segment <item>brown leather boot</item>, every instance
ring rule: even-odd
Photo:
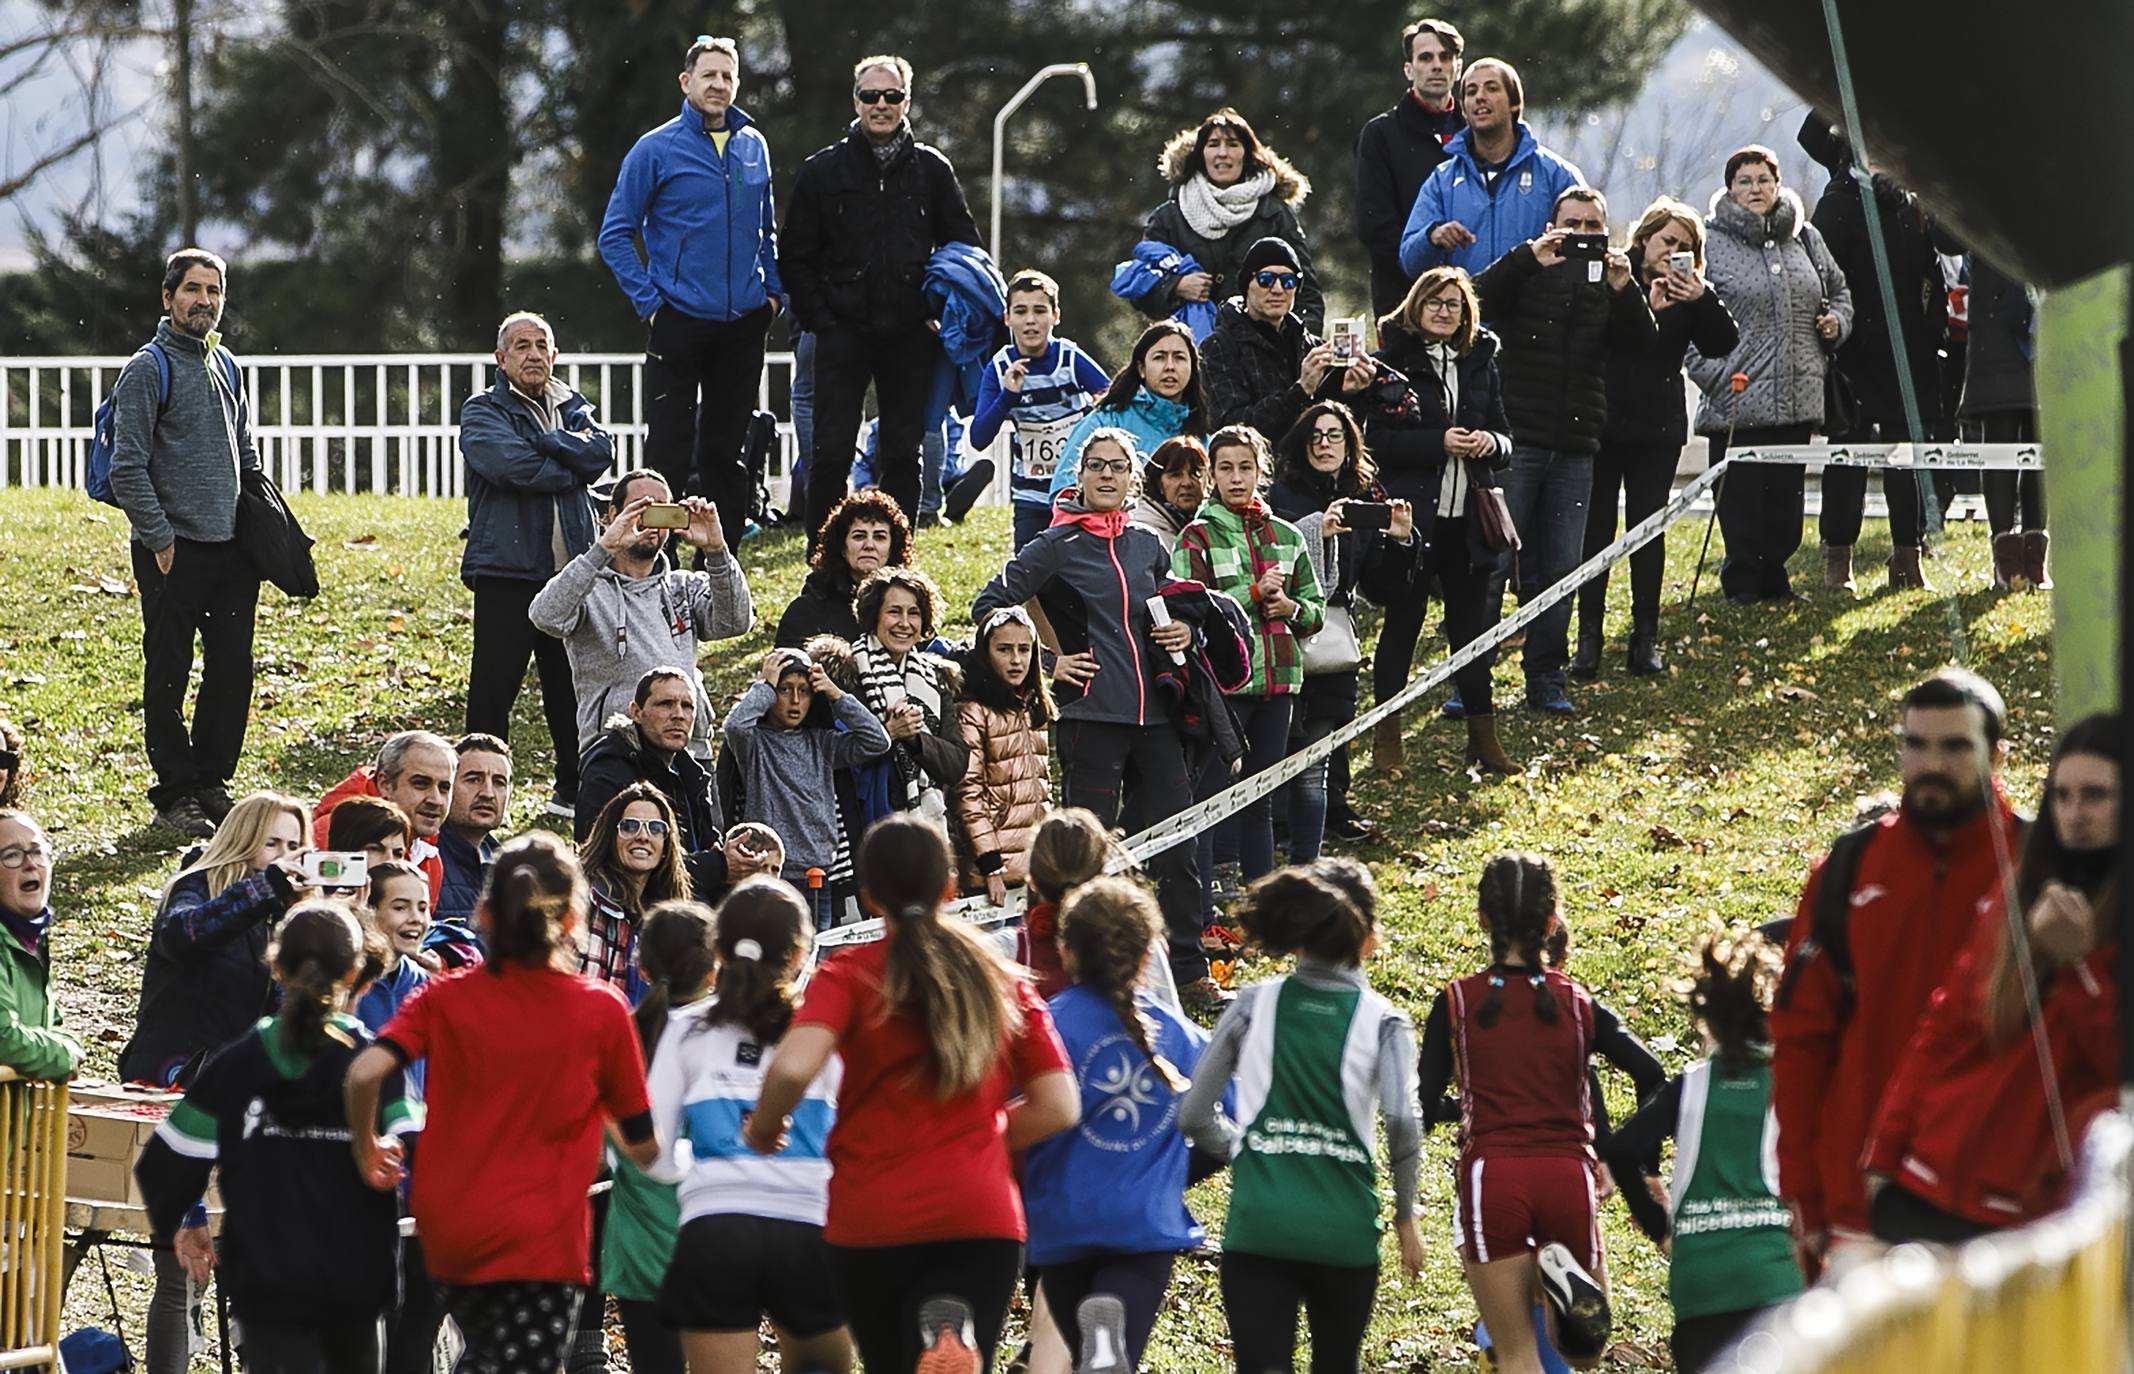
[[[2026,575],[2024,565],[2024,535],[2011,531],[1993,535],[1992,540],[1992,557],[1993,561],[1992,588],[1998,591],[2016,590],[2023,586]]]
[[[1910,589],[1933,590],[1922,566],[1922,550],[1917,547],[1897,547],[1888,562],[1888,588],[1893,591]]]
[[[1822,548],[1823,570],[1823,588],[1828,591],[1842,591],[1849,594],[1856,591],[1853,569],[1853,546],[1824,544]]]
[[[2047,570],[2047,557],[2049,546],[2049,537],[2046,531],[2025,531],[2022,537],[2024,574],[2033,590],[2050,590],[2053,585]]]
[[[1375,771],[1389,772],[1404,766],[1404,751],[1401,712],[1396,713],[1378,722],[1374,728],[1372,739],[1372,764]]]
[[[1494,715],[1466,717],[1468,739],[1465,755],[1466,763],[1479,766],[1486,772],[1503,775],[1514,775],[1522,770],[1505,752],[1499,739]]]

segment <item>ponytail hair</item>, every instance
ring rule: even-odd
[[[382,968],[387,953],[384,938],[357,920],[347,906],[335,901],[315,900],[299,903],[280,923],[267,957],[281,989],[281,1004],[275,1021],[284,1045],[295,1052],[314,1053],[328,1045],[328,1019],[342,1008],[353,975],[358,982],[365,967]]]
[[[491,868],[476,913],[488,941],[489,957],[484,967],[499,977],[507,963],[526,968],[550,967],[567,943],[589,901],[588,887],[577,859],[565,842],[549,832],[535,829],[505,844]]]
[[[1041,900],[1059,903],[1078,887],[1102,874],[1118,848],[1116,841],[1097,815],[1085,808],[1073,807],[1056,810],[1045,817],[1032,838],[1027,864],[1029,884]]]
[[[713,966],[711,947],[713,916],[710,908],[690,900],[662,901],[647,913],[638,929],[636,963],[649,987],[632,1014],[647,1067],[664,1033],[677,993],[694,994],[711,977]]]
[[[1531,967],[1525,978],[1533,993],[1535,1018],[1546,1025],[1555,1023],[1559,1011],[1546,979],[1552,930],[1559,924],[1557,879],[1549,859],[1534,853],[1506,852],[1487,860],[1478,885],[1478,908],[1489,932],[1493,964],[1503,964],[1515,957]],[[1477,1022],[1486,1029],[1495,1024],[1501,1011],[1501,995],[1507,976],[1492,971],[1489,992],[1477,1012]]]
[[[1152,1068],[1174,1093],[1184,1093],[1189,1081],[1152,1046],[1149,1021],[1137,1002],[1138,981],[1151,945],[1163,927],[1156,902],[1141,884],[1122,876],[1096,877],[1075,890],[1062,907],[1059,938],[1073,963],[1075,982],[1104,998]]]
[[[919,1021],[928,1042],[927,1065],[936,1097],[946,1100],[975,1088],[995,1068],[1009,1039],[1021,1032],[1023,1021],[1015,974],[997,952],[960,919],[941,920],[940,908],[952,878],[947,838],[938,825],[906,812],[883,818],[867,831],[858,854],[857,877],[864,900],[888,919],[890,936],[882,989],[884,1014],[899,1010]]]
[[[790,969],[812,926],[811,913],[795,889],[775,876],[757,875],[738,884],[719,906],[716,921],[717,972],[714,987],[715,1001],[704,1017],[704,1025],[738,1025],[761,1044],[771,1044],[781,1039],[791,1023],[794,1007]]]
[[[1344,889],[1307,867],[1290,867],[1265,876],[1248,887],[1237,911],[1246,935],[1273,954],[1303,954],[1337,966],[1360,964],[1364,945],[1371,932],[1370,921]]]
[[[1745,1072],[1769,1051],[1769,1036],[1767,1012],[1775,975],[1775,960],[1769,947],[1754,937],[1735,945],[1711,936],[1703,942],[1688,999],[1689,1011],[1714,1041],[1713,1057],[1722,1075],[1734,1076]]]

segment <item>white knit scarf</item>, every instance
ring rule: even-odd
[[[1203,173],[1195,173],[1179,188],[1178,197],[1181,210],[1190,227],[1205,239],[1220,239],[1253,216],[1261,199],[1274,189],[1275,177],[1271,170],[1264,169],[1252,176],[1218,189]]]

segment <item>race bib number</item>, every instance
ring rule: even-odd
[[[1077,414],[1043,423],[1017,423],[1017,433],[1021,448],[1021,472],[1025,478],[1050,481],[1070,435],[1082,417]]]

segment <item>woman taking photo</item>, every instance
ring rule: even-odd
[[[1079,421],[1066,440],[1050,486],[1053,496],[1075,485],[1082,447],[1099,429],[1121,429],[1135,440],[1137,451],[1147,455],[1173,436],[1200,436],[1209,429],[1198,349],[1188,328],[1176,321],[1160,320],[1144,328],[1130,356],[1096,405]]]
[[[1590,559],[1615,539],[1617,497],[1622,499],[1624,528],[1632,527],[1664,506],[1688,431],[1681,372],[1684,353],[1691,345],[1706,357],[1726,356],[1738,343],[1738,329],[1721,296],[1704,278],[1705,226],[1688,204],[1663,196],[1646,209],[1630,237],[1628,251],[1635,280],[1645,292],[1658,329],[1653,343],[1641,351],[1610,350],[1607,363],[1607,410],[1588,508],[1583,556]],[[1662,671],[1657,646],[1661,582],[1665,563],[1664,537],[1656,537],[1631,555],[1632,629],[1625,662],[1629,673],[1646,676]],[[1605,570],[1578,589],[1578,640],[1569,673],[1588,681],[1599,674],[1608,574]]]
[[[1397,311],[1381,320],[1379,362],[1405,376],[1407,387],[1376,385],[1364,398],[1366,437],[1387,493],[1412,503],[1415,526],[1425,543],[1408,584],[1391,586],[1382,598],[1386,613],[1374,656],[1374,692],[1382,702],[1405,687],[1427,607],[1425,589],[1432,576],[1442,589],[1448,646],[1455,652],[1483,632],[1488,575],[1500,556],[1485,538],[1477,489],[1495,490],[1498,472],[1510,463],[1511,437],[1496,361],[1500,341],[1480,324],[1480,306],[1471,279],[1458,267],[1436,267],[1418,277]],[[1491,693],[1490,655],[1459,671],[1446,714],[1466,718],[1466,761],[1491,773],[1518,772],[1499,740]],[[1401,766],[1403,755],[1400,715],[1381,720],[1373,736],[1373,767],[1383,771]]]
[[[1054,525],[1021,549],[976,598],[971,619],[983,625],[995,610],[1036,600],[1053,627],[1060,656],[1053,678],[1059,713],[1056,742],[1063,769],[1061,803],[1091,810],[1106,828],[1118,823],[1130,791],[1137,815],[1159,818],[1183,811],[1194,799],[1185,744],[1158,683],[1155,656],[1186,652],[1194,633],[1182,620],[1155,626],[1147,606],[1171,577],[1171,558],[1158,535],[1127,520],[1140,458],[1130,433],[1104,428],[1087,439],[1079,486],[1056,497]],[[1188,1006],[1220,1004],[1201,945],[1202,892],[1196,846],[1183,843],[1154,856],[1149,866],[1165,916],[1172,973]]]
[[[1155,532],[1169,551],[1175,549],[1179,533],[1196,518],[1207,491],[1208,461],[1205,449],[1197,438],[1185,435],[1162,441],[1150,455],[1143,471],[1141,495],[1133,502],[1129,522]]]
[[[669,799],[651,783],[639,782],[622,789],[603,809],[580,849],[580,857],[590,890],[591,904],[576,967],[579,973],[596,977],[621,989],[634,1006],[648,989],[637,964],[637,938],[645,915],[662,902],[691,899],[692,889],[678,843],[676,818]]]
[[[864,907],[885,922],[885,940],[852,948],[819,968],[770,1062],[753,1112],[742,1123],[742,1142],[761,1155],[774,1155],[802,1124],[788,1120],[833,1054],[842,1056],[843,1075],[825,1152],[831,1164],[825,1231],[861,1360],[869,1370],[988,1369],[1021,1268],[1025,1223],[1009,1157],[1075,1124],[1079,1091],[1043,1000],[973,927],[939,910],[952,876],[948,843],[939,826],[915,816],[897,815],[876,824],[863,841],[857,868]]]
[[[1166,144],[1156,165],[1173,189],[1169,198],[1149,215],[1142,238],[1174,247],[1198,262],[1200,272],[1167,276],[1134,302],[1143,313],[1160,319],[1188,302],[1218,303],[1243,291],[1242,261],[1247,249],[1263,236],[1284,239],[1296,252],[1302,277],[1295,310],[1312,334],[1322,331],[1324,304],[1297,211],[1310,192],[1310,181],[1258,137],[1240,112],[1227,107],[1210,114],[1198,127],[1179,131]]]
[[[776,647],[801,648],[815,635],[830,634],[849,642],[857,639],[862,630],[852,608],[859,584],[880,568],[910,566],[913,534],[906,514],[887,493],[875,488],[852,493],[832,508],[810,559],[811,569],[799,592],[780,617],[773,641]]]
[[[1693,344],[1685,362],[1702,395],[1695,431],[1709,437],[1711,465],[1722,463],[1730,447],[1800,445],[1826,423],[1826,377],[1834,353],[1850,331],[1853,307],[1845,278],[1791,189],[1782,187],[1776,154],[1751,144],[1727,159],[1724,188],[1714,196],[1707,222],[1708,281],[1725,296],[1738,327],[1738,344],[1714,356]],[[1802,599],[1791,589],[1785,565],[1802,541],[1804,467],[1797,465],[1754,464],[1729,471],[1718,486],[1718,517],[1726,548],[1719,579],[1727,599],[1738,604]],[[1729,379],[1746,373],[1746,389],[1736,394]]]
[[[881,721],[893,744],[886,762],[887,808],[896,811],[912,811],[945,824],[949,789],[962,779],[970,756],[953,717],[958,678],[953,664],[918,647],[932,643],[942,615],[939,588],[923,573],[911,568],[887,568],[870,575],[861,585],[853,603],[862,632],[853,645],[851,665],[858,695]]]
[[[1375,480],[1376,470],[1353,412],[1340,401],[1313,404],[1281,441],[1268,501],[1277,515],[1296,524],[1326,600],[1325,624],[1303,647],[1304,678],[1291,725],[1290,752],[1309,747],[1355,718],[1362,653],[1352,607],[1360,578],[1392,576],[1405,586],[1411,575],[1416,554],[1411,503],[1390,498]],[[1356,840],[1374,829],[1349,809],[1347,752],[1344,747],[1288,785],[1288,863],[1303,864],[1318,858],[1324,832]],[[1353,529],[1343,520],[1342,507],[1351,502],[1389,505],[1384,528]]]

